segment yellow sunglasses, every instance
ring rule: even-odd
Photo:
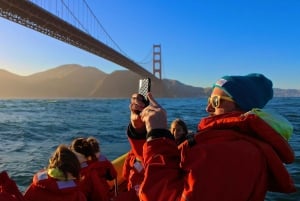
[[[221,99],[226,100],[231,102],[235,102],[233,99],[227,96],[223,96],[215,95],[216,96],[212,96],[208,98],[208,104],[211,104],[213,108],[218,108],[220,105],[220,101]]]

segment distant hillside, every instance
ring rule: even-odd
[[[274,90],[274,96],[277,97],[300,97],[300,90],[294,89],[283,89],[276,88],[272,89]]]
[[[0,69],[0,98],[126,98],[138,90],[138,80],[142,77],[128,70],[116,71],[110,74],[107,74],[93,67],[83,67],[79,65],[73,65],[64,65],[42,72],[27,76],[20,76]],[[172,98],[189,97],[208,97],[212,88],[207,88],[195,87],[187,85],[175,80],[164,79],[158,81],[152,82],[152,91],[156,97],[168,97]],[[287,90],[279,89],[274,89],[275,96],[286,97],[291,97],[300,96],[300,90],[292,89]]]
[[[0,97],[5,98],[49,98],[72,97],[87,97],[91,96],[95,87],[101,84],[101,83],[107,75],[101,71],[95,68],[91,67],[82,67],[78,65],[65,65],[50,70],[38,73],[28,76],[20,76],[12,74],[8,72],[2,71],[0,73],[0,88],[1,92]]]

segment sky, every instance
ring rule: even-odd
[[[143,61],[146,69],[152,72],[152,49],[154,44],[161,44],[162,78],[177,80],[185,84],[200,87],[211,87],[216,80],[225,75],[245,75],[251,73],[262,73],[273,81],[273,87],[287,89],[300,89],[300,1],[295,0],[177,0],[91,0],[86,0],[91,9],[108,34],[127,56],[143,66]],[[107,73],[117,70],[128,70],[123,67],[75,47],[0,17],[0,68],[16,74],[25,76],[44,71],[66,64],[78,64],[84,66],[93,66]]]

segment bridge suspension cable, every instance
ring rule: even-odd
[[[99,40],[103,41],[104,39],[108,45],[113,47],[123,54],[127,56],[127,55],[120,47],[117,43],[110,35],[106,30],[94,13],[88,4],[86,0],[77,1],[71,0],[50,0],[52,1],[46,0],[28,0],[43,8],[55,15],[63,19],[79,29]],[[104,38],[100,37],[99,33],[103,33]],[[92,27],[88,27],[88,25],[92,25]]]
[[[83,0],[85,4],[96,21],[99,26],[101,27],[104,32],[113,43],[113,44],[117,45],[116,46],[120,51],[122,53],[126,55],[127,54],[123,51],[122,50],[120,47],[112,38],[103,26],[93,12],[90,7],[87,3],[86,0]]]

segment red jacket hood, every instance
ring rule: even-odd
[[[227,113],[229,114],[219,115],[213,116],[202,119],[198,125],[198,129],[199,131],[212,128],[217,129],[224,129],[231,128],[236,129],[248,136],[252,137],[270,145],[278,155],[282,162],[288,164],[294,162],[295,158],[294,152],[288,142],[278,133],[270,126],[263,120],[255,114],[249,114],[245,115],[244,113],[239,112]]]

